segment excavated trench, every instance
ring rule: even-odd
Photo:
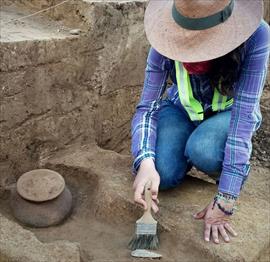
[[[111,5],[99,3],[95,6],[89,3],[88,12],[94,16],[86,25],[81,27],[82,32],[80,36],[73,36],[68,33],[71,28],[65,26],[68,22],[62,24],[46,17],[37,17],[7,24],[1,38],[3,45],[0,50],[2,59],[1,64],[1,112],[5,112],[1,117],[1,168],[0,199],[1,213],[12,223],[19,223],[13,217],[9,204],[10,200],[10,189],[19,176],[24,172],[34,168],[46,167],[58,171],[62,174],[73,195],[73,208],[71,216],[60,225],[49,228],[35,229],[22,225],[24,229],[33,232],[39,241],[46,243],[61,240],[80,243],[80,261],[131,261],[130,252],[127,248],[127,244],[134,232],[134,223],[140,212],[130,200],[118,195],[112,186],[119,187],[118,183],[125,175],[128,179],[124,189],[115,188],[131,194],[130,158],[129,153],[130,120],[142,85],[143,70],[145,61],[139,57],[146,57],[147,45],[143,34],[140,14],[143,10],[143,4],[130,4],[123,8],[116,4]],[[4,23],[28,14],[28,6],[14,6],[7,0],[1,14]],[[0,240],[0,261],[35,261],[30,252],[22,258],[23,250],[7,252],[3,246],[4,238]],[[79,164],[70,164],[65,161],[51,162],[60,151],[61,158],[69,155],[64,151],[69,149],[76,154],[74,159],[78,159]],[[85,162],[79,160],[80,149],[86,145],[91,145],[88,151],[94,153],[90,156],[86,156],[86,166],[79,165]],[[114,12],[115,18],[111,21],[95,21],[96,17],[100,11],[110,14]],[[133,26],[124,14],[129,7],[134,10]],[[86,27],[92,23],[103,28],[99,33],[91,32]],[[119,158],[125,168],[113,170],[117,164],[111,158]],[[114,181],[105,178],[104,172],[110,177],[115,173],[120,177]],[[77,6],[76,14],[83,12],[84,2],[81,6]],[[107,160],[103,156],[106,152],[110,154]],[[122,61],[130,63],[127,68]],[[12,255],[18,251],[18,257]],[[42,262],[43,253],[39,253]],[[137,38],[132,38],[137,31]],[[117,30],[117,35],[111,34]],[[141,47],[136,43],[141,42]]]
[[[122,202],[118,207],[106,207],[103,197],[104,189],[100,189],[98,177],[80,168],[73,168],[61,166],[52,166],[56,170],[63,175],[68,186],[71,190],[73,197],[73,208],[71,216],[59,225],[47,228],[33,228],[22,226],[27,230],[33,232],[38,239],[44,243],[53,243],[60,240],[75,242],[80,244],[80,261],[85,262],[96,261],[101,262],[112,261],[117,262],[138,261],[131,258],[127,245],[134,233],[134,222],[139,216],[141,212],[138,208],[135,213],[132,209],[132,204],[128,203],[128,211]],[[183,261],[202,261],[200,257],[201,253],[195,250],[190,254],[191,245],[187,243],[184,246],[175,232],[168,233],[168,230],[161,227],[159,235],[162,245],[158,252],[161,253],[166,261]],[[12,222],[19,223],[13,218],[9,203],[9,195],[8,191],[0,199],[1,213]],[[214,261],[214,258],[208,258],[207,261]],[[70,260],[58,260],[51,261],[68,261]],[[52,168],[50,164],[46,166]],[[17,260],[21,262],[27,260]]]
[[[134,223],[142,211],[132,203],[132,187],[130,147],[130,121],[140,94],[144,77],[145,61],[149,45],[146,40],[143,29],[143,15],[146,1],[79,1],[71,2],[43,15],[6,24],[1,36],[0,62],[1,104],[0,134],[1,138],[0,167],[0,213],[12,223],[18,224],[12,215],[9,205],[9,189],[23,172],[42,167],[54,169],[63,175],[73,195],[73,210],[71,216],[60,225],[48,228],[36,229],[23,226],[25,230],[33,232],[35,237],[42,243],[54,243],[59,240],[78,242],[80,247],[78,260],[60,257],[51,258],[51,261],[82,261],[119,262],[133,261],[127,248],[127,244],[134,231]],[[269,188],[269,121],[265,120],[263,127],[254,139],[255,151],[253,158],[255,169],[246,190],[243,194],[239,214],[235,220],[236,225],[242,233],[230,246],[222,244],[218,246],[206,244],[202,239],[202,222],[192,220],[192,214],[205,206],[216,190],[215,185],[192,177],[188,178],[183,186],[170,192],[161,192],[160,214],[156,216],[160,225],[161,247],[159,251],[163,256],[164,261],[266,261],[269,256],[269,223],[265,225],[265,217],[269,217],[269,201],[267,195]],[[56,3],[57,1],[44,0],[27,3],[19,0],[16,6],[10,1],[2,1],[1,20],[5,23]],[[0,261],[36,261],[23,245],[16,252],[2,246],[9,241],[0,237]],[[265,90],[262,100],[263,104],[262,110],[266,119],[270,112],[268,100],[270,92],[268,85]],[[79,36],[70,35],[69,30],[80,27],[81,31]],[[40,253],[39,261],[49,261],[43,258],[44,254]],[[18,239],[15,234],[11,238]],[[252,199],[254,206],[249,204]]]
[[[98,199],[96,198],[99,188],[98,177],[82,170],[62,167],[53,169],[59,171],[64,177],[67,185],[72,192],[73,200],[73,208],[71,216],[64,221],[61,225],[47,228],[36,229],[27,227],[24,228],[33,232],[39,240],[46,243],[61,240],[76,242],[80,243],[80,260],[86,262],[91,261],[129,261],[129,256],[126,245],[131,236],[126,232],[132,232],[133,228],[130,224],[124,223],[120,225],[114,224],[111,222],[109,216],[106,220],[96,217]],[[9,193],[7,193],[0,199],[1,213],[13,222],[18,223],[13,217],[9,205]],[[110,214],[113,216],[118,216],[118,214]],[[0,262],[2,257],[0,253]]]

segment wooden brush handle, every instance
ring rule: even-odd
[[[144,211],[148,213],[151,214],[152,200],[152,195],[151,190],[152,182],[149,180],[145,185],[144,191],[145,199],[145,200],[147,204],[147,209],[148,210]]]
[[[147,208],[144,212],[143,216],[138,220],[137,219],[137,223],[155,224],[157,223],[152,216],[151,212],[152,204],[152,195],[151,190],[152,182],[150,181],[148,181],[145,186],[144,189],[144,194],[145,200],[147,204]]]

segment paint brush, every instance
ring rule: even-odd
[[[131,240],[128,245],[131,250],[142,249],[157,249],[159,245],[159,241],[157,233],[157,222],[152,216],[151,212],[152,200],[151,185],[151,181],[148,181],[146,185],[145,184],[144,192],[145,200],[147,204],[147,208],[144,212],[143,216],[139,219],[136,222],[136,228],[134,237]]]

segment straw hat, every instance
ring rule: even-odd
[[[263,0],[150,0],[146,10],[144,23],[147,37],[150,43],[158,52],[171,59],[183,62],[197,62],[210,60],[224,55],[236,48],[248,39],[255,31],[258,27],[263,16]]]

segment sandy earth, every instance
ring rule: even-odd
[[[140,2],[105,4],[92,5],[87,1],[78,1],[72,5],[67,5],[47,14],[50,18],[46,16],[28,19],[8,24],[1,28],[0,71],[1,96],[0,100],[2,112],[0,122],[1,147],[0,158],[0,201],[1,211],[5,216],[14,221],[9,208],[9,196],[7,188],[24,172],[34,168],[46,166],[57,170],[63,174],[73,194],[74,200],[74,209],[72,215],[61,225],[46,229],[30,229],[41,241],[48,242],[60,239],[79,242],[81,247],[81,260],[85,262],[92,261],[133,261],[126,246],[134,231],[134,221],[141,215],[141,211],[132,204],[132,179],[130,175],[131,158],[129,153],[130,143],[130,120],[139,97],[143,79],[143,73],[148,46],[143,31],[143,20],[144,4]],[[200,236],[202,225],[191,220],[192,213],[204,207],[216,190],[215,184],[189,177],[183,186],[168,193],[161,193],[161,211],[157,218],[161,225],[161,247],[159,251],[164,257],[164,261],[267,261],[269,254],[265,253],[269,245],[269,223],[265,224],[269,213],[270,133],[270,110],[269,106],[270,86],[265,87],[262,99],[262,111],[264,118],[262,127],[254,137],[254,148],[252,162],[254,168],[251,177],[241,198],[240,210],[234,221],[241,234],[233,245],[217,247],[213,245],[206,245]],[[6,7],[1,9],[1,23],[23,16],[34,10],[48,6],[49,1],[44,0],[23,4],[20,0],[20,9],[16,8],[7,1],[2,2]],[[81,28],[82,32],[80,37],[69,35],[69,29]],[[91,145],[84,150],[83,145]],[[93,28],[98,28],[97,34]]]
[[[102,262],[109,261],[133,261],[127,248],[127,244],[134,232],[134,222],[141,214],[141,210],[135,207],[132,201],[131,178],[128,174],[129,170],[130,160],[128,156],[116,154],[112,151],[104,150],[95,146],[89,147],[76,146],[60,152],[48,159],[44,160],[43,165],[59,172],[64,176],[68,186],[71,190],[74,198],[74,207],[72,215],[62,225],[44,229],[37,229],[25,228],[34,232],[38,239],[47,243],[56,240],[67,240],[80,243],[81,261],[98,261]],[[265,218],[269,216],[269,201],[266,193],[269,189],[268,169],[256,167],[253,171],[249,180],[242,194],[238,212],[235,216],[233,222],[240,236],[232,239],[232,244],[224,244],[218,245],[205,243],[202,237],[202,222],[193,220],[192,214],[204,207],[215,193],[216,185],[196,178],[188,177],[183,185],[173,190],[165,192],[160,192],[160,212],[156,217],[159,223],[160,229],[161,246],[158,252],[162,254],[165,261],[260,261],[265,261],[268,242],[269,225],[265,224]],[[1,211],[9,219],[13,220],[9,207],[8,192],[5,197],[0,199]],[[254,205],[250,205],[251,199]]]
[[[94,261],[99,262],[116,261],[114,262],[136,261],[139,259],[132,259],[127,245],[134,232],[134,223],[128,223],[124,221],[121,209],[117,213],[112,212],[104,218],[96,217],[95,212],[95,205],[94,196],[97,191],[92,189],[97,188],[95,184],[85,178],[85,173],[77,172],[76,177],[66,177],[68,185],[72,190],[74,201],[74,208],[71,216],[61,225],[44,229],[33,229],[26,227],[25,228],[35,233],[39,240],[46,243],[58,240],[68,240],[72,242],[80,242],[81,261],[86,262]],[[197,261],[200,257],[199,252],[195,252],[187,256],[188,251],[188,247],[177,244],[177,236],[164,232],[160,236],[162,247],[157,251],[162,254],[167,261],[178,261],[177,257],[185,257],[184,261]],[[15,221],[11,214],[8,201],[8,194],[4,199],[0,199],[1,211],[4,215],[13,221]],[[115,218],[110,222],[110,216]]]

